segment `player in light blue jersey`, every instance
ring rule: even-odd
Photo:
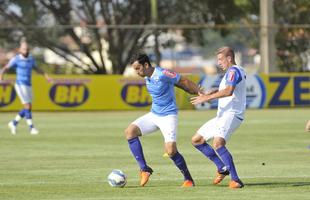
[[[51,81],[50,77],[39,68],[36,66],[35,59],[29,53],[29,49],[27,43],[24,41],[22,41],[19,50],[19,54],[18,54],[10,60],[8,64],[3,67],[0,72],[0,81],[4,80],[3,79],[3,74],[9,69],[14,69],[16,72],[16,78],[15,89],[23,105],[23,108],[18,114],[13,121],[9,122],[8,125],[12,134],[16,134],[16,128],[20,120],[25,117],[27,123],[30,128],[30,133],[34,135],[39,133],[38,129],[34,127],[32,119],[32,111],[31,113],[32,105],[32,89],[31,85],[32,69],[36,70],[38,73],[43,75],[49,81]]]
[[[215,99],[218,99],[218,109],[217,116],[204,124],[192,138],[192,144],[207,157],[217,166],[217,173],[215,178],[213,184],[217,185],[223,180],[225,176],[231,174],[231,180],[229,184],[229,188],[242,188],[244,185],[237,175],[236,169],[231,154],[225,146],[227,141],[231,135],[241,124],[244,118],[244,114],[246,107],[246,75],[243,68],[235,63],[234,51],[229,47],[222,47],[217,52],[217,58],[219,66],[226,72],[221,82],[218,90],[214,90],[203,94],[199,93],[199,96],[191,98],[191,103],[195,105]],[[213,138],[213,144],[214,150],[210,145],[206,144],[208,140]]]
[[[147,89],[152,98],[152,107],[150,112],[132,122],[125,131],[126,138],[128,141],[129,147],[132,153],[139,165],[140,169],[140,185],[143,186],[148,182],[149,178],[153,171],[147,164],[145,160],[141,144],[139,138],[140,136],[152,133],[160,129],[164,137],[165,143],[165,150],[184,176],[184,181],[182,187],[190,187],[194,186],[194,182],[188,169],[185,161],[182,155],[178,152],[176,142],[177,129],[178,119],[177,115],[178,111],[174,90],[174,86],[176,86],[191,94],[198,94],[199,89],[195,83],[176,73],[158,66],[154,67],[151,64],[147,55],[138,52],[131,60],[131,65],[137,74],[145,79]]]

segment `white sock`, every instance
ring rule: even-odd
[[[32,128],[33,128],[33,124],[32,119],[27,119],[26,121],[29,127]]]
[[[15,120],[17,122],[18,122],[23,118],[19,115],[20,114],[16,115]]]

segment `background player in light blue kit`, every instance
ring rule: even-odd
[[[195,105],[215,99],[219,98],[217,116],[204,124],[192,138],[192,144],[207,157],[214,162],[217,167],[218,172],[213,182],[216,185],[222,181],[226,175],[231,175],[231,180],[229,184],[229,188],[241,188],[244,186],[237,174],[233,159],[229,151],[225,146],[227,141],[231,135],[241,124],[244,118],[244,114],[246,106],[246,75],[243,68],[240,66],[236,65],[234,51],[229,47],[222,47],[217,52],[217,58],[219,66],[226,72],[220,84],[219,89],[203,94],[199,93],[199,96],[191,98],[191,102]],[[216,151],[215,153],[214,149],[205,142],[212,138],[213,138],[213,146]]]
[[[125,131],[126,138],[128,141],[129,147],[140,167],[140,177],[141,175],[140,185],[143,186],[148,182],[149,178],[153,171],[147,164],[145,160],[141,144],[139,138],[140,136],[149,134],[159,129],[160,129],[164,137],[165,143],[165,149],[167,153],[184,176],[184,181],[182,187],[190,187],[194,186],[194,182],[188,169],[185,161],[182,155],[177,151],[176,140],[178,119],[177,116],[178,110],[175,97],[174,86],[176,86],[191,94],[198,94],[199,89],[196,84],[180,75],[176,73],[160,67],[159,66],[153,67],[152,66],[147,55],[139,53],[132,57],[131,64],[136,73],[140,76],[145,78],[147,90],[152,97],[152,106],[151,111],[131,123]]]
[[[15,89],[22,103],[24,108],[18,113],[14,120],[10,121],[8,125],[12,134],[16,134],[16,128],[20,120],[25,117],[28,125],[30,129],[30,134],[37,134],[40,132],[33,125],[31,108],[32,110],[32,89],[31,85],[32,69],[36,70],[40,74],[44,75],[45,78],[49,81],[51,80],[49,76],[36,66],[35,59],[29,53],[29,49],[27,43],[24,41],[22,41],[19,50],[19,54],[18,54],[10,60],[8,64],[3,67],[0,72],[0,81],[3,80],[3,75],[7,70],[11,68],[16,71],[16,78]]]

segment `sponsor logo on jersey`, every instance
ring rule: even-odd
[[[166,69],[164,71],[163,69],[163,74],[171,78],[175,78],[177,75],[178,74],[174,72]]]

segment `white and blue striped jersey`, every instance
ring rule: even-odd
[[[244,70],[241,66],[234,65],[230,67],[229,67],[227,71],[221,81],[219,88],[219,90],[223,90],[228,85],[234,86],[235,88],[233,94],[230,96],[222,98],[219,98],[218,103],[218,109],[217,116],[219,117],[223,116],[224,113],[228,113],[236,115],[236,116],[242,120],[244,118],[244,114],[246,107],[246,74]]]
[[[153,73],[151,77],[145,77],[147,90],[150,94],[152,98],[152,105],[151,112],[157,115],[161,116],[165,116],[178,113],[178,109],[177,107],[174,89],[174,85],[179,82],[181,76],[178,74],[174,72],[162,68],[158,66],[156,66]]]
[[[9,68],[12,68],[16,70],[16,82],[17,84],[31,86],[32,69],[36,66],[35,59],[30,55],[27,56],[29,57],[25,57],[20,54],[18,54],[10,60],[8,64]]]

